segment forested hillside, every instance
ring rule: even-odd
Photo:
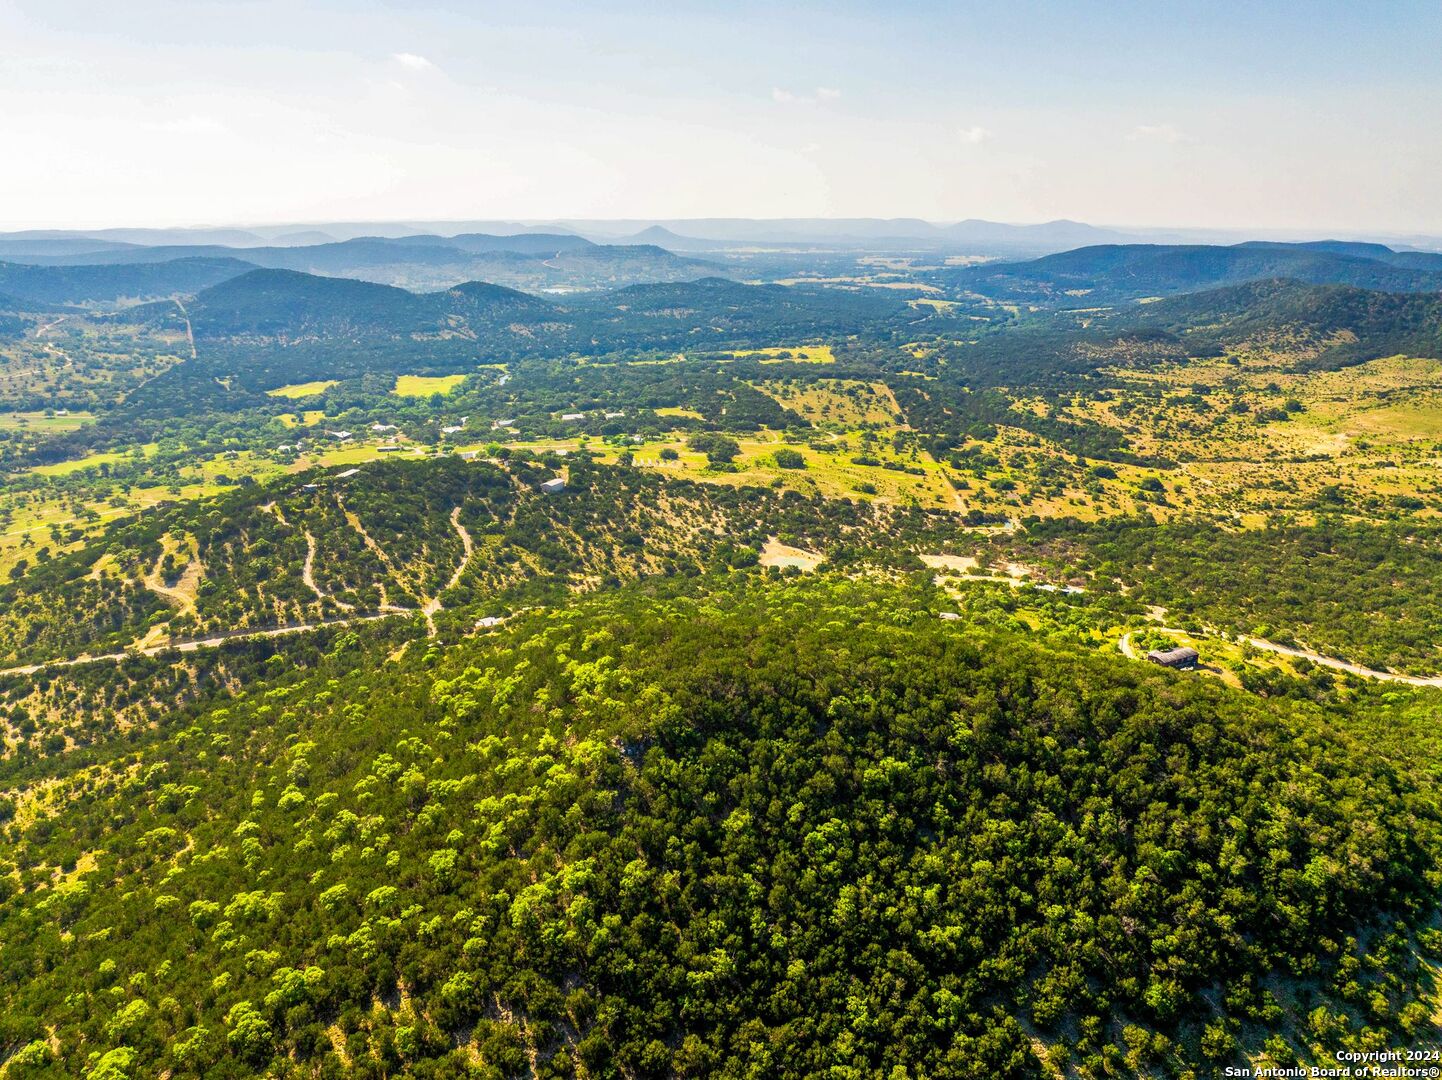
[[[112,305],[120,301],[135,301],[180,294],[189,295],[253,269],[250,264],[229,255],[214,257],[184,257],[160,262],[96,266],[34,266],[0,262],[0,293],[9,294],[18,305],[36,305],[21,310],[44,309],[54,305],[87,304]]]
[[[1281,346],[1300,353],[1304,369],[1337,368],[1395,354],[1442,358],[1442,290],[1419,294],[1381,292],[1338,285],[1306,285],[1298,282],[1271,280],[1177,297],[1142,308],[1130,318],[1144,326],[1164,326],[1193,343],[1203,342],[1219,350],[1227,346]]]
[[[1309,713],[1269,707],[1215,685],[1068,655],[934,618],[926,595],[835,582],[793,588],[734,585],[716,597],[624,592],[445,650],[376,663],[354,637],[253,692],[67,764],[31,764],[7,782],[55,775],[53,795],[16,806],[4,853],[14,868],[0,912],[12,1076],[68,1076],[105,1062],[118,1075],[396,1075],[818,1075],[1038,1076],[1058,1067],[1205,1075],[1246,1048],[1314,1060],[1425,1027],[1411,952],[1436,905],[1438,809],[1412,782]]]
[[[970,267],[950,273],[949,278],[957,287],[999,299],[1078,308],[1148,297],[1165,296],[1264,279],[1287,278],[1315,284],[1335,284],[1392,292],[1442,292],[1442,257],[1420,254],[1414,259],[1396,259],[1397,253],[1383,247],[1384,256],[1361,245],[1246,243],[1229,246],[1197,245],[1100,245],[1080,248],[1025,262]]]
[[[176,378],[235,378],[248,387],[261,390],[308,377],[352,377],[368,372],[426,369],[441,372],[473,369],[477,362],[580,353],[606,353],[625,348],[716,348],[774,341],[776,333],[809,337],[863,327],[878,327],[911,311],[904,303],[879,296],[834,293],[826,290],[744,285],[713,278],[678,284],[647,284],[577,296],[563,304],[477,281],[435,293],[415,293],[388,286],[274,270],[254,271],[201,292],[188,309],[188,323],[202,347],[200,359],[176,372]],[[128,316],[159,326],[182,327],[185,317],[172,306],[156,305]]]
[[[115,527],[74,553],[20,568],[0,590],[0,668],[221,634],[299,625],[370,615],[435,616],[459,609],[474,617],[532,601],[652,574],[694,574],[717,563],[754,564],[768,536],[781,534],[842,564],[905,562],[910,547],[942,544],[962,530],[957,517],[881,505],[816,501],[763,489],[736,489],[669,480],[637,470],[596,467],[579,458],[564,466],[565,491],[546,495],[538,487],[561,467],[517,459],[508,463],[470,462],[451,457],[434,461],[381,463],[347,476],[321,472],[299,474],[264,488],[251,487],[200,508],[185,504]]]

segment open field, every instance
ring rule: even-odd
[[[299,414],[291,413],[280,414],[277,418],[284,426],[293,428],[300,426],[312,426],[321,422],[325,417],[325,410],[307,410]]]
[[[70,411],[61,416],[51,412],[0,412],[0,430],[26,430],[41,434],[56,434],[75,430],[94,421],[93,414],[82,411]]]
[[[464,381],[465,375],[458,374],[443,376],[429,376],[403,375],[397,376],[392,392],[397,396],[410,397],[428,397],[434,394],[448,394]]]
[[[793,276],[776,278],[772,283],[786,286],[803,285],[825,285],[846,288],[869,288],[918,293],[931,293],[940,291],[937,287],[926,283],[902,278],[894,274],[880,274],[875,276],[865,275],[823,276]]]
[[[317,380],[308,382],[287,385],[267,391],[268,396],[290,398],[300,398],[318,395],[327,389],[337,384],[338,380]]]
[[[735,437],[741,451],[731,472],[709,468],[705,455],[690,450],[680,433],[626,447],[638,466],[663,470],[705,482],[733,485],[774,486],[811,495],[882,500],[901,503],[912,502],[935,508],[953,508],[955,499],[942,467],[922,454],[897,453],[889,446],[881,447],[863,442],[860,435],[839,436],[811,444],[789,442],[775,432]],[[775,452],[783,447],[799,452],[806,465],[801,469],[780,468],[776,463]],[[621,452],[609,446],[592,445],[604,461],[614,461]],[[659,457],[662,449],[676,450],[677,460],[668,461]],[[877,464],[858,464],[852,457],[872,457]]]
[[[36,466],[32,471],[35,475],[55,477],[63,476],[86,470],[97,469],[103,465],[118,463],[137,452],[133,450],[124,452],[104,452],[91,454],[83,458],[49,465]],[[153,455],[157,448],[155,444],[144,444],[137,449],[140,456]]]
[[[902,420],[901,411],[889,387],[879,381],[870,383],[853,380],[816,380],[808,382],[775,380],[756,383],[756,388],[772,397],[784,407],[800,415],[813,424],[850,426],[867,425],[880,427],[899,424]]]
[[[1429,514],[1442,513],[1442,362],[1392,357],[1337,371],[1299,374],[1276,369],[1271,358],[1247,356],[1238,365],[1219,360],[1120,373],[1130,385],[1102,401],[1072,402],[1061,415],[1103,423],[1123,431],[1136,452],[1174,458],[1180,467],[1163,477],[1178,506],[1207,513],[1309,512],[1319,507],[1366,517],[1402,506]]]
[[[758,349],[746,349],[730,350],[736,356],[761,357],[760,363],[805,362],[823,364],[830,364],[836,361],[831,345],[817,344],[811,345],[777,346]]]

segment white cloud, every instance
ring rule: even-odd
[[[392,60],[408,70],[421,71],[433,69],[435,65],[427,58],[417,54],[406,52],[392,53]]]
[[[800,147],[799,151],[804,154],[814,154],[822,149],[821,144],[814,142],[808,142]]]
[[[958,137],[963,144],[974,145],[987,141],[993,137],[993,133],[986,128],[979,125],[958,129]]]
[[[780,88],[773,88],[771,94],[774,101],[784,104],[815,104],[834,101],[842,97],[842,91],[838,89],[829,87],[816,87],[813,93],[798,93]]]
[[[1192,140],[1173,124],[1169,123],[1162,123],[1154,125],[1138,125],[1125,137],[1130,141],[1151,141],[1169,144],[1176,144]]]

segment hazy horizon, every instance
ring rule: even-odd
[[[311,230],[325,235],[305,243],[337,241],[359,238],[374,226],[379,236],[429,233],[446,236],[467,232],[501,232],[496,226],[513,226],[524,231],[544,231],[548,226],[614,243],[656,225],[677,233],[679,238],[728,243],[806,243],[800,239],[778,241],[767,237],[764,230],[753,234],[724,229],[686,228],[693,225],[755,223],[761,225],[920,222],[940,230],[970,222],[1013,229],[1036,229],[1072,225],[1118,234],[1117,239],[1099,238],[1090,243],[1182,243],[1229,244],[1257,241],[1306,243],[1327,240],[1422,245],[1430,250],[1442,245],[1442,232],[1316,227],[1283,228],[1131,224],[1111,222],[1084,222],[1063,218],[1032,221],[1001,221],[980,216],[960,219],[928,219],[910,215],[737,217],[710,215],[687,218],[624,217],[602,218],[557,215],[537,218],[458,218],[432,219],[417,215],[391,218],[351,219],[216,221],[135,224],[125,221],[75,225],[8,225],[0,220],[0,235],[196,233],[195,244],[226,243],[200,235],[228,232],[249,233],[267,242]],[[815,234],[816,243],[859,237],[839,231]],[[872,233],[874,241],[920,239],[904,233],[891,234]],[[134,241],[145,244],[147,238],[136,236]]]

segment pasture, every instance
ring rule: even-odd
[[[296,399],[318,395],[338,383],[338,380],[316,380],[308,382],[287,385],[270,390],[266,392],[268,396]]]
[[[465,380],[466,376],[462,374],[438,376],[399,375],[391,392],[400,397],[427,397],[437,394],[445,395],[451,392]]]

